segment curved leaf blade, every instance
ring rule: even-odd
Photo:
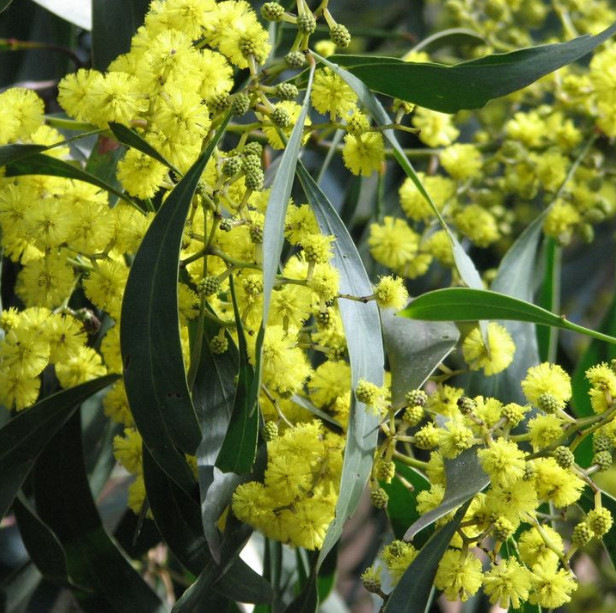
[[[118,379],[118,375],[108,375],[56,393],[40,401],[30,408],[21,412],[7,422],[0,430],[0,474],[2,474],[2,483],[0,487],[0,518],[4,515],[12,503],[18,491],[43,449],[77,409],[82,402]]]
[[[238,333],[239,355],[239,373],[236,394],[228,429],[214,465],[224,473],[247,474],[251,471],[256,455],[258,435],[259,413],[257,408],[258,386],[258,375],[249,363],[246,342],[238,308],[232,278],[230,278],[230,284],[234,311]]]
[[[271,189],[266,211],[263,234],[263,327],[267,322],[272,290],[274,285],[284,241],[284,224],[287,207],[294,181],[296,168],[301,146],[305,121],[310,103],[310,93],[315,67],[313,63],[310,71],[303,104],[295,126],[282,154]]]
[[[344,522],[356,509],[371,469],[373,454],[378,434],[378,417],[367,411],[365,406],[352,396],[352,401],[344,457],[339,497],[336,508],[335,518],[330,525],[319,558],[319,566],[340,537]],[[298,177],[323,233],[335,236],[333,265],[340,271],[340,292],[357,296],[371,295],[372,287],[354,242],[333,206],[300,161],[297,167]],[[340,300],[339,305],[347,342],[352,378],[352,390],[356,387],[361,378],[377,384],[382,385],[384,358],[378,308],[374,302],[364,304],[354,301]]]
[[[154,460],[146,447],[143,447],[143,472],[147,496],[147,500],[160,533],[171,550],[182,564],[193,574],[198,575],[201,570],[210,560],[208,553],[206,540],[203,534],[199,504],[192,498],[186,495],[167,475]]]
[[[567,42],[538,46],[503,54],[496,54],[451,66],[393,61],[391,57],[377,64],[373,57],[369,63],[362,63],[361,56],[349,56],[336,58],[340,63],[348,65],[350,71],[371,89],[379,93],[416,103],[420,106],[447,113],[454,113],[460,110],[480,108],[489,101],[521,89],[550,73],[581,58],[616,33],[616,23],[595,36],[585,35]]]
[[[522,321],[561,328],[578,332],[612,343],[616,343],[616,338],[608,336],[576,324],[531,303],[496,292],[488,290],[479,290],[467,288],[447,288],[426,293],[412,301],[400,314],[406,317],[430,321],[453,321],[504,320]]]
[[[74,414],[48,445],[37,462],[34,474],[34,495],[38,516],[53,531],[66,553],[69,573],[76,584],[89,590],[78,595],[83,599],[81,605],[88,611],[117,610],[150,613],[167,611],[165,607],[106,533],[91,495],[84,464],[79,414]]]
[[[30,175],[44,175],[62,177],[86,182],[96,186],[124,200],[130,204],[139,208],[139,205],[130,197],[110,184],[85,171],[78,167],[58,159],[39,153],[33,153],[9,163],[6,166],[6,177]]]
[[[459,525],[470,503],[466,503],[456,514],[452,521],[445,525],[428,540],[402,577],[400,581],[389,597],[383,609],[385,613],[418,613],[424,611],[429,601],[434,579],[439,562],[447,548]]]
[[[16,500],[14,508],[20,534],[31,558],[45,579],[57,585],[67,586],[70,584],[66,556],[62,546],[55,535],[50,529],[36,514],[25,499],[20,496]]]
[[[0,167],[27,157],[33,154],[45,151],[45,150],[49,148],[43,145],[27,144],[12,144],[8,145],[0,146]]]
[[[108,125],[111,131],[119,142],[132,148],[138,150],[168,167],[173,169],[174,167],[154,148],[136,132],[119,123],[112,122]]]
[[[461,278],[468,287],[482,288],[483,284],[480,276],[472,261],[443,219],[437,207],[417,176],[413,166],[400,145],[393,130],[383,130],[383,135],[392,147],[394,157],[407,176],[408,176],[431,207],[442,228],[446,231],[451,243],[456,267]],[[391,124],[391,120],[382,105],[373,93],[356,76],[325,58],[319,57],[319,61],[337,73],[356,93],[361,103],[369,112],[376,122],[382,126]]]
[[[195,454],[201,439],[201,432],[189,391],[182,356],[178,307],[178,288],[179,260],[183,230],[195,190],[204,168],[226,126],[227,118],[204,152],[174,189],[162,205],[148,229],[136,254],[128,277],[122,306],[120,343],[124,366],[124,381],[131,410],[143,440],[153,457],[172,479],[189,494],[193,488],[194,479],[181,453]]]

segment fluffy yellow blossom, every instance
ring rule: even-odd
[[[418,221],[429,221],[433,219],[435,215],[431,205],[410,178],[406,178],[399,189],[400,204],[404,212],[411,220]],[[455,183],[449,178],[438,176],[426,176],[422,173],[418,173],[418,178],[438,210],[441,211],[444,207],[455,195]]]
[[[380,308],[400,310],[405,306],[408,300],[409,296],[402,279],[389,276],[380,277],[379,283],[374,287],[374,296]]]
[[[556,400],[559,408],[563,408],[572,395],[571,382],[569,375],[557,364],[544,363],[530,368],[521,384],[524,394],[529,402],[535,406],[540,407],[540,397],[544,394],[548,394]]]
[[[443,150],[440,155],[440,161],[442,165],[451,177],[459,180],[463,180],[475,177],[479,175],[482,167],[482,161],[481,152],[473,145],[456,143]]]
[[[559,570],[557,561],[553,561],[549,563],[539,564],[532,567],[532,589],[529,600],[530,604],[536,604],[547,609],[554,609],[570,602],[572,593],[577,589],[577,583],[571,571],[561,568]]]
[[[495,322],[489,322],[487,330],[488,349],[484,343],[482,333],[479,327],[475,327],[465,338],[462,345],[463,355],[471,370],[483,370],[486,376],[496,374],[506,369],[513,361],[515,350],[515,345],[511,336],[505,327]]]
[[[459,599],[465,601],[479,590],[482,582],[482,565],[480,560],[468,552],[448,548],[439,563],[437,572],[433,583],[438,589],[443,591],[448,600],[454,601]]]
[[[415,127],[420,129],[419,137],[421,141],[430,147],[446,146],[451,145],[454,140],[459,136],[459,130],[454,126],[452,116],[450,115],[420,107],[415,110],[412,122]]]
[[[494,441],[491,441],[488,447],[480,450],[477,453],[481,466],[489,475],[493,483],[507,487],[519,480],[524,476],[526,463],[525,458],[525,453],[513,442],[503,438],[500,438]]]
[[[353,174],[358,175],[369,176],[375,171],[379,171],[384,161],[385,156],[383,136],[377,132],[367,132],[357,135],[347,134],[344,139],[343,156],[344,164]]]
[[[311,100],[312,104],[316,110],[323,114],[329,114],[332,121],[335,121],[336,117],[345,118],[354,110],[357,103],[357,96],[348,84],[339,76],[329,68],[323,68],[316,71],[311,92]]]
[[[491,604],[498,604],[501,608],[508,609],[512,607],[517,610],[528,598],[531,585],[531,575],[530,571],[519,563],[515,557],[502,560],[497,565],[493,565],[491,569],[483,576],[483,585],[485,593],[488,595]]]

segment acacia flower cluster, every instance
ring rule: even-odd
[[[18,271],[15,294],[19,302],[0,314],[0,403],[10,411],[27,410],[52,388],[68,389],[107,373],[122,375],[122,302],[131,264],[158,210],[218,133],[225,131],[200,177],[183,231],[178,282],[180,336],[186,372],[195,374],[194,335],[202,335],[206,318],[215,331],[208,344],[213,361],[229,356],[231,345],[246,347],[248,366],[259,369],[258,403],[263,471],[243,481],[230,496],[228,511],[272,540],[313,551],[321,548],[336,511],[351,407],[365,405],[380,421],[380,438],[370,479],[371,501],[386,510],[392,481],[408,484],[399,467],[416,469],[425,483],[414,499],[420,516],[438,508],[447,496],[447,464],[465,454],[472,456],[487,485],[474,496],[438,567],[433,584],[451,600],[466,600],[482,588],[494,605],[517,608],[525,602],[553,609],[569,602],[577,584],[571,562],[575,551],[611,530],[613,519],[590,475],[610,469],[616,437],[616,367],[603,362],[586,370],[593,416],[576,419],[570,415],[571,379],[564,369],[548,361],[530,368],[520,385],[526,405],[466,392],[445,382],[450,376],[477,371],[490,378],[507,371],[516,357],[516,339],[498,322],[466,328],[454,356],[457,371],[446,366],[421,389],[409,390],[403,403],[393,403],[391,382],[382,387],[363,379],[354,387],[339,301],[375,302],[380,309],[400,310],[409,302],[409,281],[459,285],[451,234],[477,253],[501,256],[530,221],[541,215],[544,235],[561,246],[579,237],[591,242],[596,225],[614,215],[614,188],[605,178],[615,168],[604,152],[606,140],[616,137],[614,43],[605,44],[586,67],[568,67],[474,115],[451,116],[395,99],[391,125],[378,125],[355,90],[332,67],[316,65],[310,42],[320,20],[330,37],[313,45],[325,57],[352,44],[348,30],[334,19],[325,0],[314,11],[302,0],[292,12],[276,2],[265,2],[259,16],[245,0],[154,0],[127,53],[116,58],[105,71],[83,68],[59,81],[58,100],[69,119],[45,117],[43,101],[32,91],[15,87],[0,94],[0,145],[41,145],[41,155],[76,164],[61,128],[99,136],[95,147],[118,152],[114,190],[74,178],[0,171],[1,248]],[[304,146],[340,154],[339,168],[361,181],[370,176],[384,189],[389,150],[383,132],[393,128],[413,135],[421,169],[416,175],[435,206],[410,177],[394,187],[395,203],[379,208],[365,224],[367,249],[375,275],[370,296],[343,295],[333,255],[337,237],[323,232],[310,205],[295,197],[286,206],[282,254],[264,322],[264,228],[277,156],[297,126]],[[449,22],[477,29],[485,43],[473,53],[505,50],[526,41],[523,28],[502,29],[506,16],[537,26],[549,17],[532,2],[449,0]],[[105,415],[124,429],[112,442],[116,459],[133,477],[127,502],[134,513],[147,515],[148,503],[143,471],[143,444],[121,377],[103,397]],[[364,586],[386,598],[422,549],[399,538],[386,546],[363,576]],[[576,4],[572,23],[592,31],[616,16],[602,0],[594,0],[595,13]],[[586,499],[591,501],[569,535],[552,528],[554,517]],[[294,40],[281,56],[264,21],[292,30]],[[306,122],[298,128],[307,66],[311,75]],[[587,437],[594,451],[590,465],[580,465],[575,453]],[[404,55],[404,61],[429,62],[425,50]],[[452,508],[435,522],[439,528],[453,519]],[[127,130],[140,145],[119,142]],[[187,455],[186,462],[196,474],[197,458]]]

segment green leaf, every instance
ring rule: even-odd
[[[239,558],[236,558],[226,573],[220,576],[220,570],[213,561],[209,562],[202,571],[197,580],[184,593],[172,609],[173,613],[192,613],[196,611],[213,611],[226,610],[226,603],[229,598],[243,602],[258,603],[268,603],[272,601],[272,590],[270,585],[258,574]]]
[[[480,34],[473,30],[466,28],[450,28],[435,33],[427,37],[413,47],[412,51],[416,52],[430,48],[433,51],[448,46],[475,46],[486,43],[485,38]],[[334,57],[332,61],[337,61]]]
[[[173,165],[168,161],[154,148],[146,141],[134,130],[130,129],[120,123],[111,122],[108,126],[118,141],[134,149],[138,150],[168,167],[174,169]]]
[[[309,77],[302,107],[295,125],[281,157],[271,189],[264,222],[263,239],[263,327],[267,322],[272,290],[274,285],[280,261],[284,240],[284,225],[286,212],[294,181],[296,168],[304,131],[304,125],[310,103],[310,93],[314,71],[314,65],[310,69]]]
[[[19,528],[20,535],[32,561],[34,562],[44,578],[57,585],[66,586],[70,585],[66,555],[62,546],[55,535],[45,523],[38,517],[25,498],[19,496],[16,500],[14,506],[15,515]]]
[[[419,493],[430,488],[430,483],[427,478],[417,471],[399,462],[396,462],[396,475],[390,483],[381,482],[381,486],[387,493],[389,498],[386,511],[396,539],[402,539],[410,524],[414,523],[420,516],[417,507],[416,500]],[[409,490],[402,482],[397,475],[401,475],[405,480],[413,486],[413,491]]]
[[[92,0],[92,67],[101,71],[106,69],[111,61],[121,54],[129,51],[132,37],[142,24],[149,5],[149,0]]]
[[[203,434],[197,453],[198,474],[202,509],[202,520],[204,533],[215,561],[220,564],[220,532],[217,526],[217,522],[224,510],[230,504],[232,493],[242,479],[233,473],[223,473],[215,468],[215,463],[225,437],[231,417],[236,389],[235,377],[238,372],[239,355],[233,340],[228,336],[228,350],[221,355],[213,355],[210,349],[210,341],[218,332],[218,325],[205,319],[200,360],[193,387],[193,399]]]
[[[229,279],[238,334],[239,356],[239,373],[235,398],[230,423],[215,464],[220,470],[226,473],[234,473],[238,475],[247,474],[251,471],[255,459],[257,446],[259,419],[259,412],[257,408],[258,382],[258,377],[249,362],[244,333],[236,300],[233,279]]]
[[[340,490],[334,519],[329,527],[319,558],[320,565],[340,537],[345,520],[355,512],[370,472],[378,434],[378,416],[370,412],[352,395]],[[357,296],[371,295],[373,289],[354,242],[333,206],[300,161],[297,167],[297,172],[305,194],[314,212],[323,234],[335,236],[333,264],[340,272],[340,292]],[[356,301],[340,300],[339,307],[346,336],[352,377],[352,389],[356,387],[361,378],[377,385],[382,385],[384,361],[378,308],[374,302],[364,304]]]
[[[4,166],[10,163],[27,157],[33,154],[43,152],[48,148],[44,145],[26,144],[11,144],[9,145],[0,146],[0,167]]]
[[[25,158],[21,158],[6,165],[6,177],[30,175],[47,175],[73,179],[86,182],[101,188],[133,205],[139,208],[138,204],[128,196],[114,187],[114,186],[75,166],[63,161],[40,153],[34,153]]]
[[[143,440],[156,462],[189,496],[194,484],[194,478],[183,457],[182,453],[195,454],[201,439],[201,433],[187,384],[180,341],[178,305],[178,283],[179,257],[184,226],[196,187],[205,166],[226,126],[229,117],[210,141],[207,148],[165,200],[148,229],[136,254],[128,277],[122,305],[121,348],[124,365],[124,381],[131,411]]]
[[[543,278],[537,300],[538,305],[551,311],[560,311],[561,280],[562,268],[562,249],[553,237],[546,237],[543,247],[543,263],[544,267]],[[539,347],[539,353],[542,361],[554,362],[556,358],[557,347],[558,343],[557,330],[550,327],[542,327],[537,330],[537,339]]]
[[[13,0],[0,0],[0,13],[4,11],[9,7]]]
[[[489,484],[490,480],[479,464],[476,447],[465,451],[454,459],[445,461],[446,486],[443,500],[438,507],[422,515],[410,526],[404,535],[404,539],[410,541],[420,531],[470,499],[485,488]]]
[[[385,613],[418,613],[424,611],[429,601],[435,575],[439,563],[458,527],[470,503],[469,501],[457,512],[453,519],[434,534],[422,548],[417,556],[406,571],[389,597],[383,609]]]
[[[601,538],[602,543],[614,568],[616,568],[616,530],[612,529]],[[591,510],[595,508],[595,496],[587,487],[582,491],[582,495],[578,502],[579,506],[587,513]],[[610,511],[613,517],[616,517],[616,499],[605,491],[601,490],[601,503],[603,507]]]
[[[384,344],[390,367],[391,377],[392,401],[394,406],[400,406],[404,401],[404,396],[408,391],[420,388],[434,370],[456,346],[459,338],[459,332],[456,326],[449,322],[430,323],[410,320],[406,318],[398,317],[390,310],[380,312]]]
[[[78,594],[81,606],[87,611],[119,610],[149,613],[166,611],[165,607],[105,532],[91,494],[84,467],[79,414],[74,414],[50,442],[36,463],[33,486],[37,512],[42,521],[54,532],[66,554],[69,574],[77,585],[83,586],[89,591]]]
[[[373,91],[412,102],[420,106],[447,113],[454,113],[460,110],[480,108],[492,99],[503,96],[523,88],[550,73],[581,58],[616,33],[616,23],[595,36],[585,35],[568,42],[537,46],[508,53],[492,55],[452,66],[424,63],[413,63],[387,58],[380,62],[373,58],[368,61],[362,56],[341,56],[336,59],[344,65]]]
[[[109,375],[54,394],[40,401],[30,408],[19,413],[0,428],[0,474],[2,474],[2,483],[0,487],[0,518],[4,515],[12,503],[21,485],[29,473],[39,455],[50,440],[61,428],[76,410],[81,403],[95,393],[117,380],[118,375]]]
[[[505,320],[524,321],[544,325],[553,326],[581,333],[611,343],[616,343],[616,338],[609,336],[573,323],[542,308],[522,300],[492,291],[466,288],[447,288],[426,293],[412,301],[410,305],[402,311],[401,315],[415,319],[431,321],[452,321]]]
[[[202,569],[211,559],[209,555],[201,521],[200,505],[196,500],[189,496],[171,480],[152,457],[146,446],[143,446],[143,472],[147,496],[147,501],[160,533],[171,550],[181,563],[194,575],[198,575]]]

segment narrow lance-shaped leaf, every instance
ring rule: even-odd
[[[28,475],[36,460],[47,444],[66,422],[82,402],[100,390],[117,380],[118,375],[108,375],[56,393],[40,401],[30,408],[21,412],[7,422],[0,430],[0,473],[2,477],[2,483],[0,487],[0,518],[4,515],[12,503],[23,482]]]
[[[62,546],[55,535],[49,528],[36,514],[26,499],[20,495],[15,502],[14,510],[21,537],[31,558],[46,579],[54,584],[66,587],[70,585],[66,556]]]
[[[129,610],[135,613],[161,613],[167,609],[106,533],[91,494],[84,465],[79,414],[74,414],[48,445],[38,460],[34,472],[33,489],[37,512],[40,518],[55,534],[66,554],[69,574],[77,585],[85,587],[89,590],[79,595],[82,599],[80,603],[85,611]]]
[[[390,595],[384,608],[384,613],[423,613],[428,603],[438,565],[468,508],[470,501],[457,511],[452,521],[445,525],[428,540],[406,571],[393,591]]]
[[[232,278],[229,279],[238,334],[239,362],[239,374],[236,393],[231,418],[227,432],[216,460],[216,466],[225,473],[246,474],[251,471],[256,454],[258,434],[259,414],[256,406],[257,394],[255,388],[256,373],[249,363],[245,337],[236,300],[235,292]]]
[[[479,373],[473,373],[468,377],[467,392],[470,396],[479,395],[499,398],[503,401],[525,403],[520,384],[529,368],[539,363],[539,355],[535,327],[532,323],[513,321],[504,321],[503,324],[514,340],[516,347],[513,362],[502,372],[486,378]],[[531,302],[533,299],[534,277],[536,270],[536,260],[538,244],[541,237],[543,220],[545,215],[541,214],[530,224],[518,238],[502,260],[491,288],[494,291]]]
[[[347,434],[341,482],[335,517],[328,530],[319,558],[320,565],[341,535],[344,522],[355,511],[371,470],[373,454],[378,434],[378,416],[370,412],[353,395]],[[314,212],[322,232],[335,237],[333,263],[340,273],[340,293],[358,296],[372,295],[372,286],[351,236],[332,205],[300,161],[297,170],[306,196]],[[382,385],[384,362],[378,308],[374,302],[363,303],[340,299],[339,306],[347,341],[352,379],[352,390],[356,387],[361,378],[377,385]]]
[[[284,222],[288,204],[295,176],[295,171],[304,132],[304,125],[310,102],[310,93],[314,71],[314,64],[310,70],[308,82],[303,104],[295,126],[286,145],[276,172],[275,178],[272,185],[266,211],[263,234],[263,326],[267,324],[271,294],[274,284],[280,260],[284,239]]]
[[[94,185],[124,200],[130,204],[139,208],[136,202],[124,193],[108,183],[85,171],[78,167],[58,159],[39,153],[33,153],[27,157],[23,157],[6,165],[6,177],[30,175],[45,175],[54,176],[78,180]]]
[[[164,202],[147,231],[133,261],[126,286],[122,307],[121,346],[124,368],[124,381],[131,411],[144,442],[156,462],[189,494],[194,484],[194,478],[181,453],[195,454],[201,438],[200,429],[188,388],[180,341],[178,305],[178,278],[180,249],[185,222],[195,190],[204,168],[228,122],[228,116],[203,153]]]
[[[12,144],[8,145],[0,146],[0,167],[4,166],[10,163],[27,157],[36,153],[41,153],[47,149],[45,145],[26,144]]]
[[[108,126],[118,141],[134,149],[138,150],[168,167],[174,169],[174,167],[153,147],[136,132],[119,123],[111,122]]]
[[[460,110],[480,108],[489,101],[521,89],[550,73],[585,56],[616,33],[616,23],[595,36],[585,35],[564,43],[558,43],[528,48],[502,54],[496,54],[450,66],[436,64],[405,62],[391,58],[371,58],[367,60],[362,56],[340,56],[335,59],[374,91],[412,102],[420,106],[447,113],[454,113]]]
[[[581,333],[611,343],[616,343],[616,338],[598,332],[573,323],[542,308],[522,300],[491,291],[466,288],[449,288],[429,292],[415,299],[401,312],[402,316],[430,321],[472,321],[501,319],[505,320],[524,321],[544,325],[553,326]]]
[[[212,555],[217,563],[220,563],[220,531],[217,524],[218,520],[230,502],[232,493],[242,479],[234,473],[224,473],[215,467],[215,463],[225,437],[232,414],[237,385],[235,378],[238,373],[239,361],[238,351],[232,339],[228,338],[228,349],[221,355],[213,355],[210,346],[210,340],[218,334],[218,325],[206,319],[204,323],[203,340],[195,339],[203,345],[193,387],[193,401],[201,423],[202,439],[197,452],[197,459],[203,529]]]

